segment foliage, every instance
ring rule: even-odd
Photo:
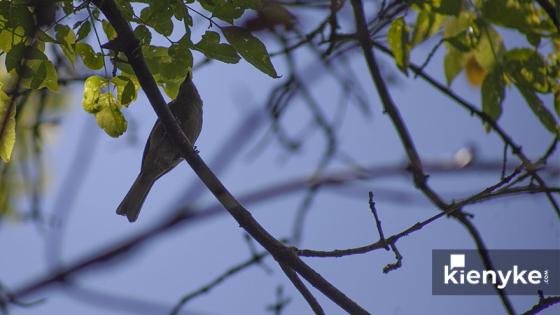
[[[4,63],[7,74],[3,80],[10,83],[0,85],[0,158],[5,163],[9,162],[16,143],[16,107],[12,94],[46,90],[52,93],[59,90],[59,77],[68,71],[60,63],[68,64],[72,70],[86,68],[96,73],[85,79],[82,105],[85,111],[93,115],[98,125],[111,137],[118,137],[127,130],[127,122],[122,110],[130,105],[136,98],[140,87],[133,70],[127,63],[123,54],[101,49],[102,42],[116,39],[116,32],[109,22],[103,18],[98,9],[89,2],[65,0],[50,3],[59,13],[60,18],[47,20],[37,12],[47,10],[32,1],[0,1],[0,53],[4,55]],[[265,47],[256,36],[241,27],[232,25],[248,10],[261,8],[261,0],[217,1],[201,0],[197,3],[208,12],[204,16],[211,28],[197,41],[191,41],[192,13],[203,14],[190,8],[194,1],[158,0],[148,1],[144,0],[130,1],[118,0],[117,2],[141,44],[143,54],[153,76],[169,97],[175,97],[180,84],[193,66],[193,51],[198,51],[208,58],[227,63],[237,63],[243,58],[260,70],[273,77],[278,77]],[[169,46],[158,46],[151,44],[153,36],[165,38],[169,42]],[[60,52],[65,60],[57,60],[59,55],[49,53],[49,49]],[[50,0],[41,5],[48,6]],[[3,176],[1,183],[8,177]]]
[[[515,86],[545,128],[551,132],[560,134],[560,128],[558,124],[558,98],[560,91],[558,80],[560,78],[559,65],[560,56],[558,31],[548,14],[533,1],[507,0],[464,2],[460,0],[444,1],[432,0],[430,1],[415,1],[412,7],[416,13],[410,20],[413,31],[409,36],[407,24],[400,18],[393,20],[388,32],[388,42],[391,49],[397,66],[406,74],[410,56],[410,49],[431,38],[439,38],[439,43],[443,42],[446,50],[443,66],[448,86],[463,70],[471,84],[481,87],[481,99],[482,109],[493,121],[498,121],[502,112],[502,106],[511,85]],[[527,40],[524,47],[516,47],[506,48],[501,32],[507,28],[523,34]],[[541,98],[550,95],[546,100],[554,100],[554,104],[545,104]],[[552,112],[553,106],[556,110],[556,116]],[[438,43],[434,49],[440,48]]]
[[[248,31],[238,26],[220,27],[215,18],[232,25],[247,9],[257,9],[262,5],[260,0],[230,1],[198,1],[207,12],[210,25],[225,34],[226,43],[220,43],[220,33],[208,30],[196,44],[191,41],[192,13],[189,6],[193,1],[158,0],[154,1],[117,1],[124,15],[134,28],[135,34],[141,42],[144,55],[151,71],[158,83],[170,97],[174,97],[180,84],[193,64],[192,50],[201,51],[206,57],[228,63],[238,63],[241,56],[258,69],[273,77],[277,76],[264,45]],[[66,15],[43,29],[36,27],[35,8],[26,1],[0,1],[0,14],[2,18],[1,49],[6,55],[5,62],[7,71],[13,76],[17,74],[23,78],[22,87],[30,89],[40,89],[45,87],[53,91],[57,90],[57,70],[45,52],[46,46],[51,45],[61,50],[69,63],[74,66],[79,58],[84,66],[92,70],[104,70],[104,77],[108,76],[109,67],[104,56],[105,52],[100,48],[102,35],[109,40],[115,39],[116,33],[110,24],[100,16],[98,9],[83,3],[65,0],[59,4]],[[85,82],[83,108],[95,115],[98,124],[112,137],[120,136],[126,129],[126,121],[121,111],[136,98],[139,86],[133,72],[121,55],[112,55],[112,61],[120,74],[113,79],[103,81],[99,76]],[[151,45],[152,33],[168,39],[170,45],[166,47]],[[69,20],[86,8],[88,14],[70,25]],[[178,41],[171,38],[180,33]],[[19,67],[20,60],[25,60],[25,64]],[[104,88],[106,92],[100,93],[99,88]]]

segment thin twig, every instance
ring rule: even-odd
[[[374,217],[378,232],[379,233],[380,241],[385,242],[385,239],[382,227],[381,222],[379,219],[373,198],[373,192],[369,191],[369,207]],[[389,250],[389,245],[386,245],[384,249]]]

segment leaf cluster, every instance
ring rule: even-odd
[[[82,105],[85,110],[95,116],[96,122],[109,136],[118,137],[126,131],[128,125],[121,109],[128,107],[137,97],[139,86],[136,76],[123,54],[102,49],[101,42],[119,40],[112,26],[89,1],[48,1],[39,7],[35,1],[13,1],[0,1],[0,54],[5,55],[4,62],[6,71],[13,82],[18,82],[18,90],[58,90],[59,77],[64,68],[60,64],[67,64],[72,69],[84,67],[96,73],[85,80]],[[259,70],[274,78],[278,77],[264,44],[248,30],[234,23],[249,10],[259,10],[263,5],[262,0],[197,0],[143,0],[133,1],[115,0],[123,15],[132,27],[135,35],[140,42],[143,55],[154,78],[170,98],[177,96],[179,85],[192,70],[193,64],[193,51],[199,52],[208,58],[235,65],[243,58]],[[0,156],[5,162],[9,161],[15,141],[16,108],[11,105],[8,89],[2,89],[0,93]],[[209,29],[197,40],[192,39],[193,19],[191,14],[201,15],[204,23],[208,22]],[[151,39],[157,35],[167,41],[169,45],[153,44]],[[49,3],[53,12],[51,20],[46,20],[44,13]],[[62,54],[49,54],[48,47]],[[54,60],[57,55],[62,55],[65,60]]]
[[[443,43],[446,50],[443,65],[447,84],[451,85],[455,78],[464,71],[469,82],[475,86],[480,86],[482,110],[490,119],[497,121],[502,113],[508,87],[514,86],[520,93],[543,126],[552,133],[560,134],[560,127],[557,120],[560,115],[560,86],[558,82],[560,75],[559,69],[560,37],[558,31],[549,15],[534,2],[517,0],[470,1],[454,0],[444,1],[432,0],[430,1],[414,1],[412,6],[415,11],[415,15],[410,24],[406,22],[404,17],[397,18],[391,24],[387,33],[388,43],[392,51],[395,62],[399,69],[408,75],[411,50],[431,38],[438,38],[434,51]],[[510,29],[524,36],[526,46],[507,48],[500,31]],[[553,106],[546,106],[541,95],[552,95]],[[555,116],[550,107],[554,107]]]

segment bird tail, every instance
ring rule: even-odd
[[[130,222],[134,222],[138,217],[139,213],[146,198],[154,182],[153,177],[148,176],[142,172],[140,173],[131,187],[129,191],[120,204],[115,212],[120,215],[126,215],[126,216]]]

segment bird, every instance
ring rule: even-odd
[[[140,172],[126,195],[115,212],[120,215],[126,216],[129,222],[133,222],[137,220],[143,204],[149,192],[156,180],[171,170],[181,162],[182,158],[179,151],[169,137],[161,121],[158,119],[152,129],[145,146]],[[178,94],[176,98],[168,104],[170,110],[177,120],[183,131],[193,145],[196,141],[202,129],[202,101],[193,82],[191,73],[190,72],[180,86]]]

